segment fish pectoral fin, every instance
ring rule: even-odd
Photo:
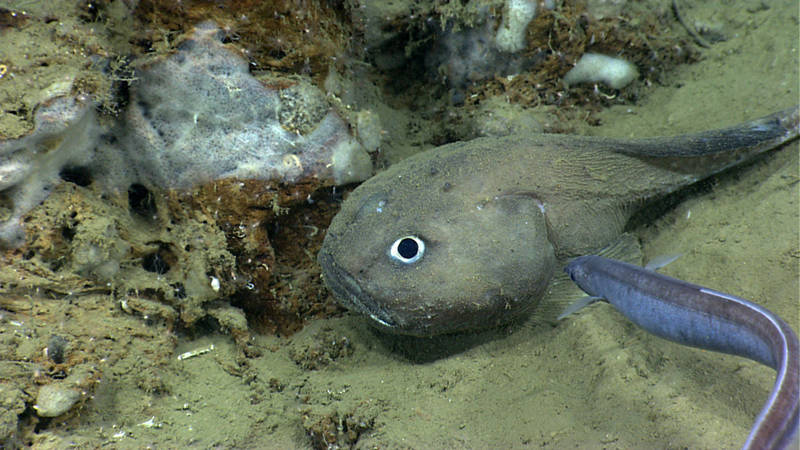
[[[557,320],[561,320],[585,307],[594,303],[598,301],[605,301],[602,297],[586,296],[579,299],[570,305],[559,315]]]
[[[643,255],[640,243],[637,237],[630,233],[623,233],[613,242],[599,251],[596,255],[637,265],[641,265]]]
[[[544,322],[556,326],[561,319],[592,302],[582,305],[577,304],[582,301],[585,294],[570,278],[564,271],[557,271],[550,283],[547,293],[537,307],[535,317],[536,321]],[[602,256],[640,265],[642,260],[642,253],[638,238],[630,233],[623,233],[612,243],[597,253]],[[582,298],[576,302],[575,298]]]
[[[563,311],[576,301],[574,300],[586,294],[569,278],[569,276],[562,270],[558,270],[553,276],[548,287],[547,293],[545,295],[536,307],[536,313],[533,315],[535,322],[541,322],[546,323],[554,327],[558,325],[559,318]]]

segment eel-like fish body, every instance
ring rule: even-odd
[[[744,449],[786,449],[796,440],[798,428],[798,403],[800,396],[800,345],[796,334],[785,321],[765,308],[744,299],[683,281],[634,265],[598,256],[591,255],[574,258],[564,269],[576,284],[593,298],[605,300],[638,326],[655,335],[685,345],[742,356],[767,365],[777,371],[776,381],[767,401],[757,418],[745,445]],[[592,301],[582,302],[584,306]]]

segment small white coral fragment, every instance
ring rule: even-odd
[[[507,0],[502,22],[497,31],[495,42],[499,50],[511,53],[519,51],[524,49],[526,45],[525,37],[528,24],[535,18],[537,10],[537,0]]]
[[[621,89],[626,86],[638,77],[638,72],[635,66],[631,63],[622,59],[600,54],[591,53],[587,53],[582,56],[578,62],[564,77],[564,82],[567,87],[576,84],[587,82],[601,82],[614,89]]]

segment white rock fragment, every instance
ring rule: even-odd
[[[538,0],[506,0],[505,8],[502,22],[497,31],[495,38],[495,42],[498,49],[504,52],[513,53],[524,49],[526,45],[525,39],[527,26],[536,16]]]
[[[41,417],[56,417],[65,413],[71,409],[80,398],[80,393],[75,389],[69,386],[64,382],[54,382],[40,388],[37,396],[36,403],[33,407],[36,411],[37,415]]]
[[[177,356],[177,360],[181,361],[187,359],[195,357],[201,355],[205,354],[214,350],[215,346],[212,344],[206,347],[185,352]]]
[[[571,85],[587,82],[601,82],[614,89],[621,89],[638,77],[638,71],[634,65],[622,59],[594,53],[587,53],[582,56],[578,62],[565,76],[563,80],[567,88]]]
[[[141,426],[147,428],[160,428],[164,425],[160,422],[156,422],[155,417],[156,416],[151,416],[151,418],[143,422],[138,424],[138,426]]]

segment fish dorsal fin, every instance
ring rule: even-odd
[[[637,237],[630,233],[623,233],[613,242],[599,251],[597,255],[610,259],[614,259],[632,264],[641,265],[643,255],[640,243]]]

